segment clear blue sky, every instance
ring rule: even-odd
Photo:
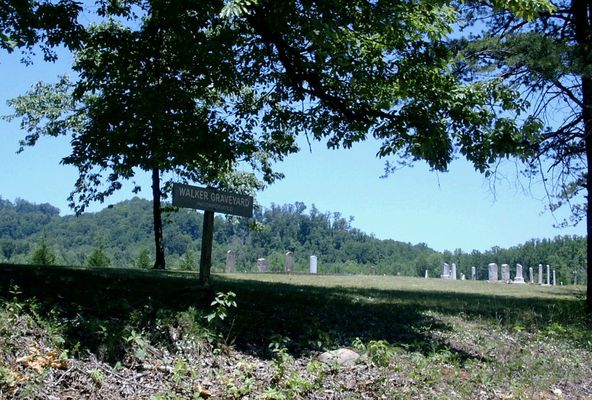
[[[276,167],[287,176],[256,197],[260,204],[267,208],[271,203],[280,204],[302,201],[309,207],[313,204],[321,211],[339,212],[345,217],[354,216],[353,226],[382,239],[392,239],[416,244],[422,242],[437,250],[485,250],[495,246],[510,247],[534,238],[551,238],[557,235],[572,234],[585,235],[585,225],[581,224],[575,228],[557,229],[552,226],[565,217],[567,209],[554,215],[545,210],[546,200],[543,187],[535,185],[525,191],[515,180],[515,167],[511,161],[505,163],[501,171],[508,179],[498,182],[494,193],[488,180],[473,170],[469,164],[462,160],[455,161],[446,174],[431,172],[424,164],[418,163],[415,167],[401,170],[382,180],[384,162],[375,157],[377,144],[373,142],[362,143],[349,150],[328,150],[320,143],[312,143],[312,152],[302,138],[303,150]],[[59,208],[63,214],[71,213],[67,206],[67,199],[76,178],[75,169],[60,165],[60,159],[70,151],[67,138],[42,138],[35,148],[29,148],[17,156],[18,142],[25,134],[19,130],[18,120],[11,123],[0,121],[1,146],[0,151],[0,196],[11,201],[20,198],[37,203],[47,202]],[[28,68],[19,62],[20,56],[1,53],[0,58],[0,115],[11,113],[5,101],[23,93],[38,81],[54,81],[58,75],[68,71],[69,57],[64,55],[57,64],[38,62]],[[126,187],[115,195],[105,204],[96,204],[89,209],[96,211],[110,204],[133,197],[130,188]],[[147,177],[141,177],[144,188],[140,196],[149,198],[149,181]]]

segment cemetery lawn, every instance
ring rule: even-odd
[[[209,290],[198,287],[195,273],[61,267],[0,265],[0,398],[33,399],[124,399],[474,399],[592,399],[592,325],[584,318],[583,287],[548,287],[479,282],[380,276],[326,276],[261,274],[214,274]],[[319,353],[347,347],[361,356],[350,366],[319,362]]]

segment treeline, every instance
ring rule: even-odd
[[[466,253],[459,249],[452,252],[436,252],[424,244],[414,245],[393,240],[380,240],[352,226],[353,218],[344,218],[339,212],[322,212],[313,205],[309,210],[302,202],[285,205],[272,205],[269,209],[256,210],[254,220],[216,216],[213,252],[213,271],[223,271],[227,250],[236,252],[236,271],[255,271],[257,258],[268,258],[270,271],[283,270],[285,251],[295,252],[295,271],[307,271],[309,255],[316,255],[319,260],[319,273],[370,273],[415,276],[423,276],[426,269],[432,277],[440,275],[443,262],[456,263],[459,272],[469,276],[472,265],[476,267],[479,279],[486,279],[488,262],[523,264],[526,272],[540,263],[552,265],[559,272],[558,279],[570,283],[575,274],[581,282],[585,272],[585,239],[580,237],[558,237],[554,239],[532,240],[524,244],[508,249],[493,248],[488,251]],[[31,263],[48,258],[55,264],[129,266],[148,268],[153,264],[152,207],[150,201],[134,198],[97,212],[77,216],[60,216],[58,209],[48,204],[32,204],[24,200],[9,201],[0,199],[0,261],[19,263]],[[196,269],[199,261],[203,215],[199,212],[185,209],[171,210],[164,213],[164,237],[168,268]]]

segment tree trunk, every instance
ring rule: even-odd
[[[589,315],[592,315],[592,239],[591,235],[592,231],[592,78],[588,76],[582,76],[582,112],[587,168],[586,184],[587,204],[586,208],[587,248],[587,284],[586,307]],[[582,65],[589,67],[592,66],[592,55],[590,49],[592,37],[591,21],[592,15],[592,0],[572,0],[572,6],[574,29],[577,43],[580,47],[580,54]]]
[[[160,178],[160,172],[158,168],[153,168],[152,173],[152,183],[153,205],[153,222],[154,228],[155,250],[155,260],[154,269],[165,269],[165,260],[163,240],[163,236],[161,212],[161,201]]]
[[[587,204],[586,208],[587,250],[587,280],[586,307],[589,315],[592,315],[592,225],[592,78],[582,78],[582,96],[584,108],[583,113],[583,118],[585,130],[585,143],[587,167],[586,186],[586,200]]]
[[[587,238],[586,242],[587,246],[587,279],[586,302],[586,307],[589,315],[592,315],[592,228],[592,134],[592,113],[590,112],[592,104],[590,104],[592,97],[588,97],[588,102],[584,101],[584,105],[588,107],[588,112],[584,111],[584,125],[586,130],[585,139],[586,159],[587,165],[586,188],[586,226]],[[583,81],[587,81],[588,91],[589,93],[592,88],[592,83],[591,79],[583,79]],[[582,98],[586,99],[585,94]],[[584,94],[586,91],[582,90]]]
[[[207,286],[209,282],[210,273],[212,262],[213,229],[214,229],[214,211],[205,211],[204,214],[202,238],[199,281],[202,286]]]

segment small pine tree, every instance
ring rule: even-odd
[[[91,267],[106,267],[110,266],[111,262],[110,258],[106,255],[104,249],[104,245],[101,244],[93,250],[87,259],[87,265]]]
[[[37,265],[51,265],[55,264],[56,260],[56,255],[47,243],[45,234],[43,235],[37,248],[33,252],[30,258],[30,264]]]
[[[145,269],[149,269],[152,267],[152,263],[148,249],[144,249],[139,253],[138,257],[135,262],[135,266],[138,268]]]
[[[191,250],[187,250],[183,256],[183,257],[179,259],[179,269],[184,271],[188,271],[197,269],[197,257],[196,253]]]

